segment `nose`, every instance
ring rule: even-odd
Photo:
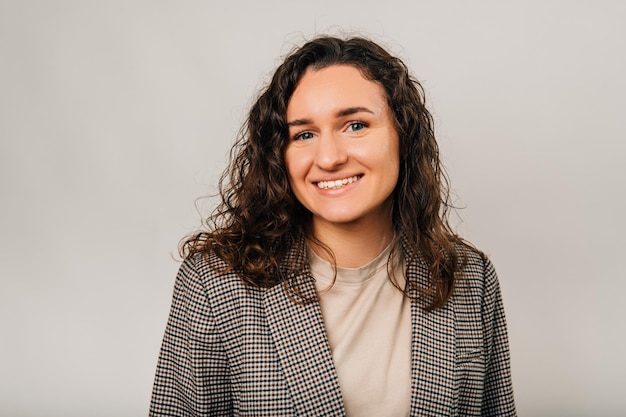
[[[345,148],[345,144],[341,141],[343,140],[332,133],[321,135],[316,151],[315,160],[317,165],[322,169],[332,171],[346,162],[348,158],[348,154]]]

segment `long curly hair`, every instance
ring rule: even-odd
[[[181,256],[189,256],[195,253],[214,253],[229,266],[225,269],[237,271],[246,284],[258,287],[269,287],[282,283],[296,295],[300,294],[294,278],[307,262],[305,246],[300,246],[308,232],[312,216],[296,198],[290,187],[284,156],[288,142],[287,109],[288,103],[299,81],[308,69],[318,70],[333,65],[350,65],[360,70],[364,77],[379,84],[384,88],[389,106],[393,114],[400,143],[400,163],[399,180],[393,192],[392,220],[395,230],[402,235],[409,258],[407,262],[424,261],[430,272],[430,280],[426,288],[411,281],[404,290],[408,296],[416,289],[425,309],[432,310],[443,306],[451,295],[465,259],[464,252],[458,247],[472,247],[451,230],[448,220],[449,185],[440,163],[438,146],[434,134],[432,117],[426,108],[424,90],[418,81],[410,75],[405,64],[373,41],[358,37],[343,39],[324,35],[310,41],[289,54],[275,72],[270,82],[253,105],[231,153],[229,166],[218,182],[221,202],[206,221],[206,229],[186,238],[181,245]]]

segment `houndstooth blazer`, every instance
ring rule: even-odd
[[[208,256],[196,255],[186,259],[180,268],[175,284],[172,305],[159,357],[150,407],[150,416],[345,416],[345,411],[319,304],[297,304],[288,297],[282,284],[267,289],[245,286],[235,272],[222,272],[226,264],[212,253]],[[412,377],[411,416],[515,416],[505,317],[496,273],[490,261],[479,254],[468,252],[468,262],[451,298],[444,307],[428,313],[416,302],[412,302]],[[427,283],[428,269],[424,263],[417,261],[407,265],[407,278],[423,285]],[[305,297],[315,297],[315,285],[309,269],[305,268],[297,277]]]

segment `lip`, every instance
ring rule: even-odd
[[[318,181],[314,181],[313,184],[320,190],[326,191],[327,190],[336,190],[341,189],[348,185],[353,184],[360,180],[363,176],[363,174],[355,174],[357,175],[345,176],[336,176],[322,179]]]

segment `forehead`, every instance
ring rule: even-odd
[[[296,87],[288,103],[287,112],[289,117],[290,113],[305,111],[320,111],[324,109],[346,107],[344,106],[368,105],[378,107],[386,105],[386,98],[384,90],[379,83],[367,79],[358,68],[348,65],[334,65],[319,69],[309,68],[302,77]]]

